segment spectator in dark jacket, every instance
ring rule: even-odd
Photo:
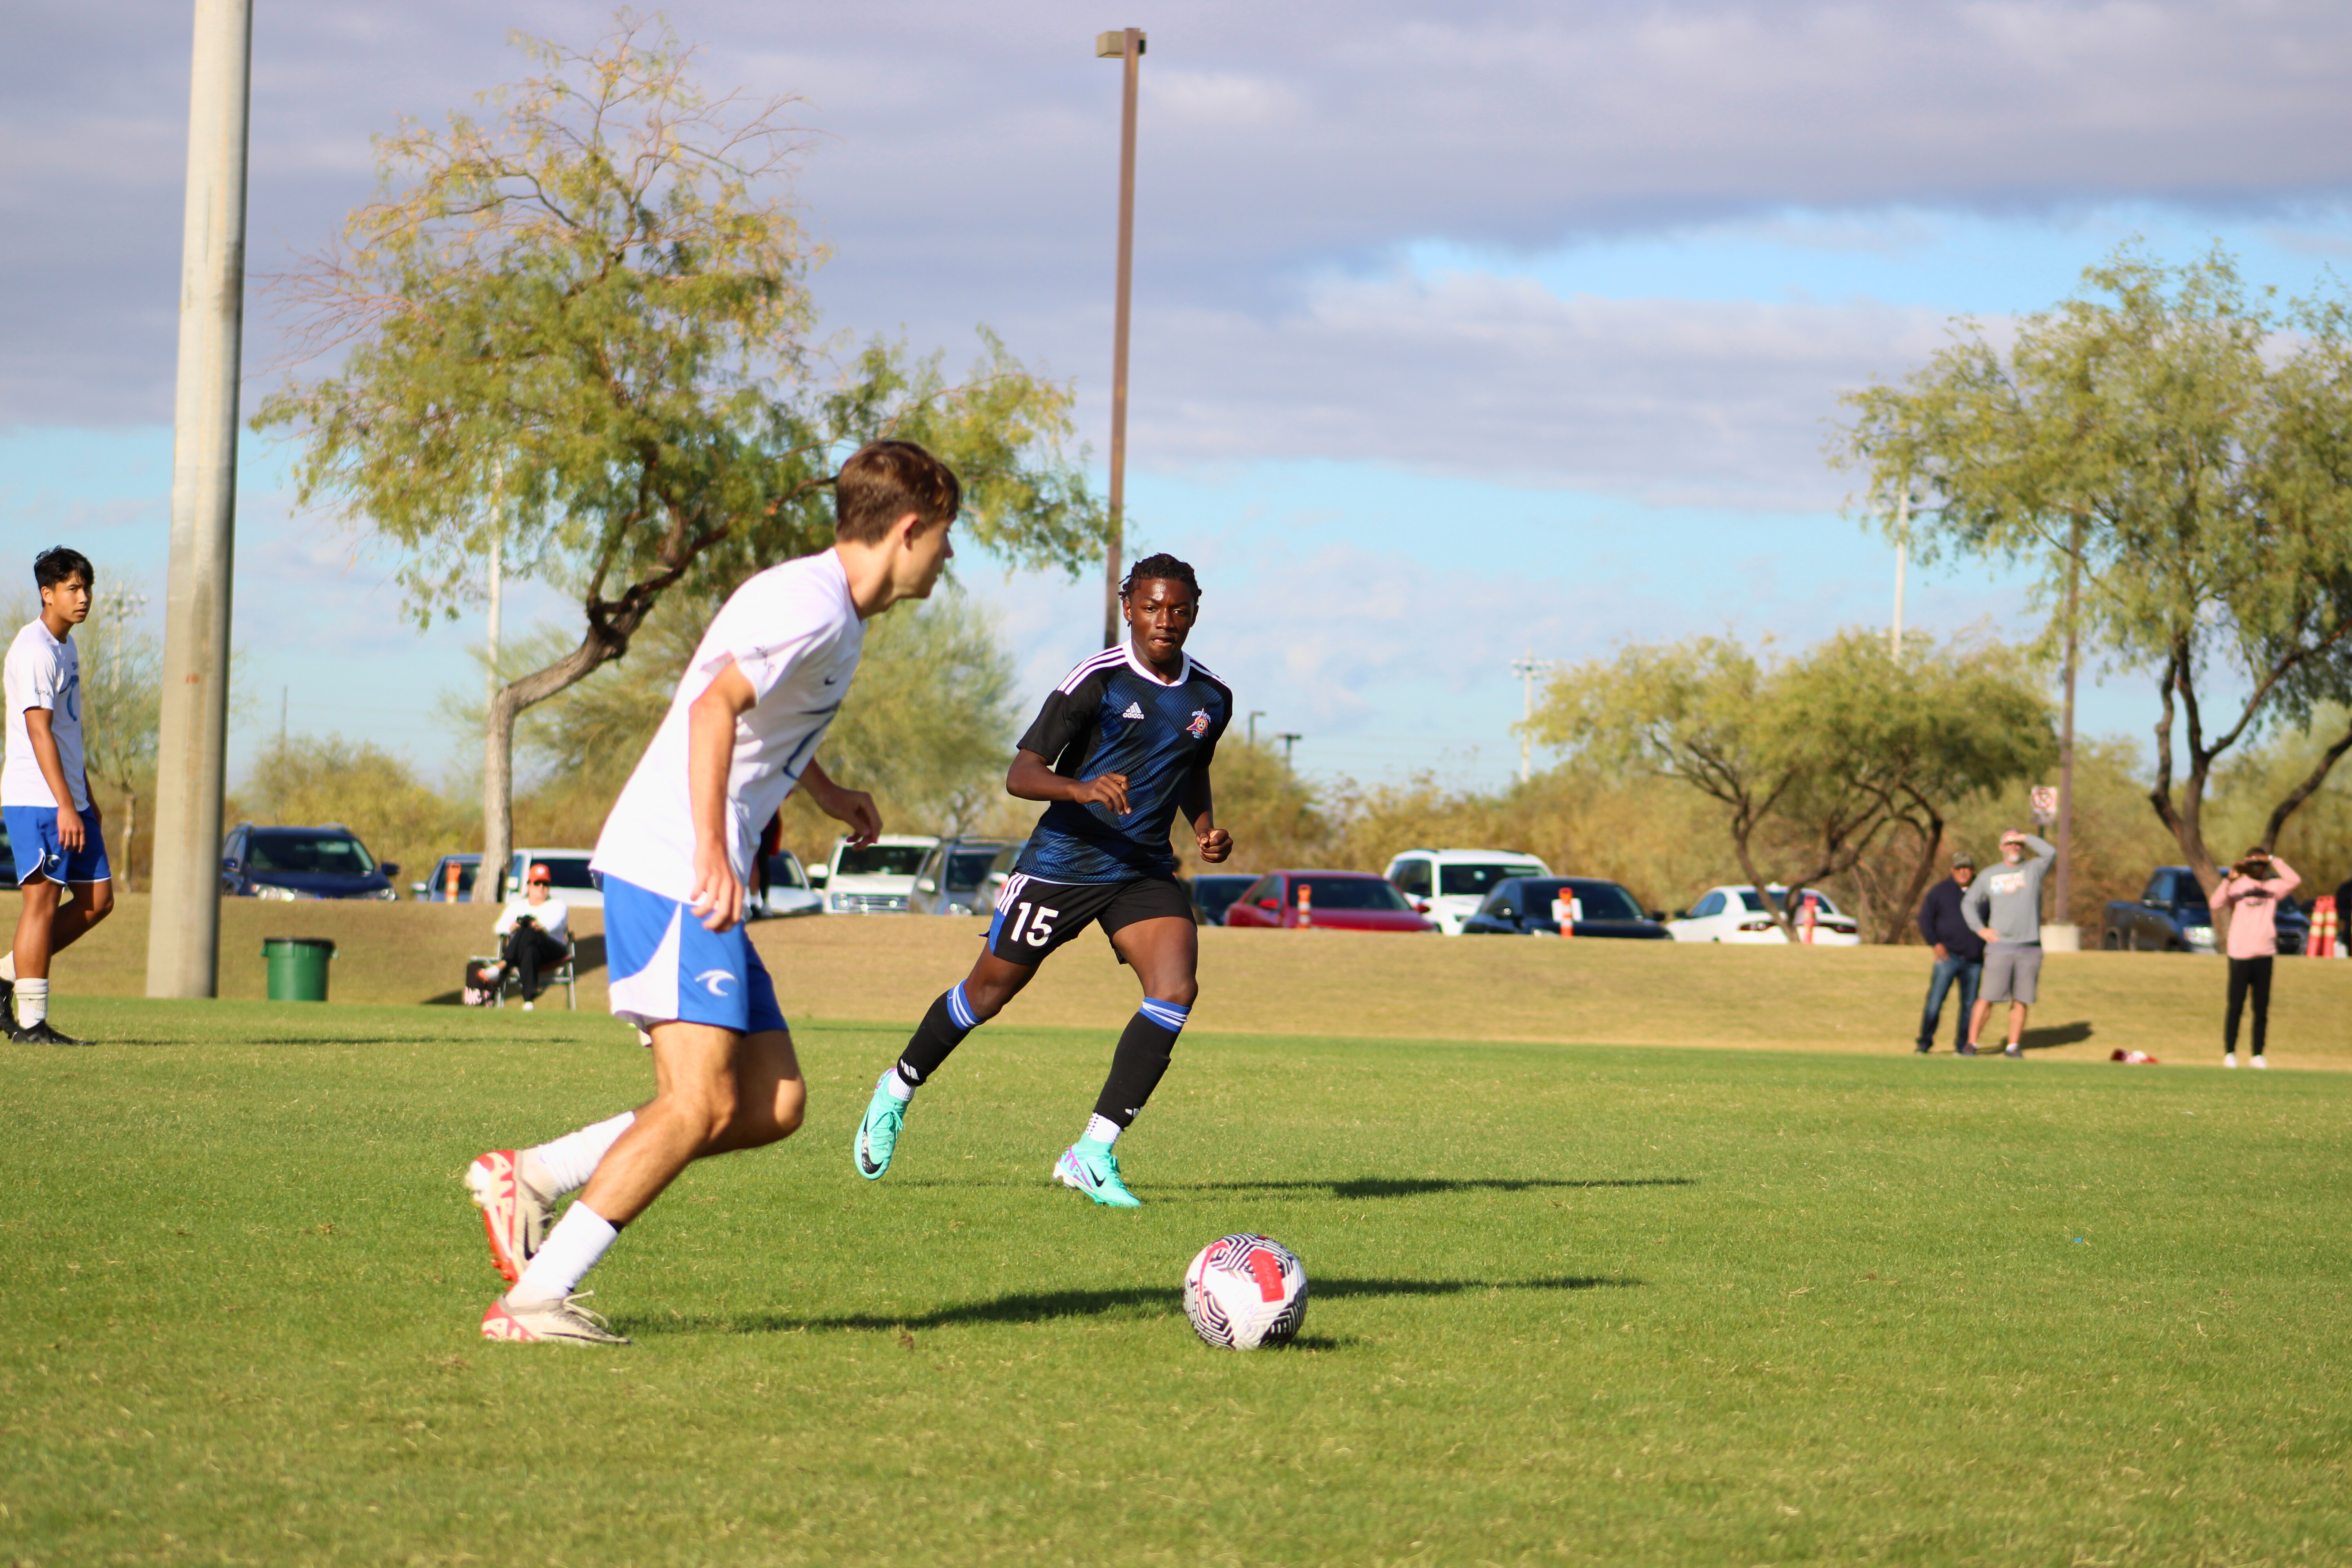
[[[1972,857],[1963,850],[1953,857],[1951,875],[1925,895],[1918,912],[1918,926],[1924,939],[1932,948],[1936,959],[1916,1047],[1917,1054],[1929,1054],[1947,995],[1956,980],[1960,989],[1955,1043],[1958,1054],[1976,1055],[1966,1033],[1981,980],[1985,945],[1980,934],[1970,927],[1962,910],[1962,900],[1976,873]]]

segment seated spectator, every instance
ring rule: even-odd
[[[570,951],[568,906],[551,894],[552,879],[549,868],[541,863],[530,866],[523,896],[509,903],[493,928],[502,940],[500,962],[490,968],[489,978],[499,983],[509,966],[519,973],[526,1010],[531,1009],[541,988],[539,977],[541,968],[560,964]]]

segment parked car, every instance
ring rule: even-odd
[[[458,873],[457,902],[472,902],[473,889],[481,858],[479,854],[446,855],[437,861],[429,876],[410,884],[412,893],[417,901],[448,902],[448,875],[454,866]]]
[[[753,907],[759,918],[786,918],[822,913],[823,899],[812,887],[807,872],[792,850],[783,849],[767,858],[769,885],[764,899],[754,896]]]
[[[1433,931],[1439,928],[1415,911],[1393,885],[1381,877],[1364,872],[1305,870],[1274,872],[1259,878],[1226,910],[1224,925],[1238,928],[1290,929],[1310,926],[1325,929],[1391,931]],[[1303,919],[1299,898],[1302,889],[1307,891],[1309,909]]]
[[[1250,874],[1202,873],[1189,879],[1189,889],[1194,909],[1196,923],[1205,925],[1221,925],[1232,903],[1257,879]]]
[[[337,822],[310,826],[254,825],[239,822],[226,837],[222,856],[222,894],[273,900],[349,899],[396,900],[399,896],[392,879],[399,870],[397,863],[377,861],[350,827]]]
[[[1464,922],[1478,910],[1497,885],[1507,878],[1551,876],[1549,867],[1538,858],[1515,851],[1454,848],[1439,850],[1415,848],[1393,857],[1385,875],[1416,911],[1427,916],[1446,935],[1461,935]]]
[[[870,845],[853,846],[845,837],[836,839],[826,865],[810,868],[810,879],[822,891],[827,914],[866,914],[907,911],[924,859],[940,840],[934,836],[885,835]]]
[[[1006,841],[1000,838],[951,837],[939,841],[926,856],[918,872],[908,907],[916,913],[967,916],[983,912],[980,905],[981,889]]]
[[[2109,951],[2216,952],[2216,938],[2208,897],[2192,870],[2185,866],[2156,868],[2140,901],[2109,901],[2103,916],[2102,947]],[[2277,952],[2282,954],[2302,954],[2311,927],[2309,914],[2291,897],[2278,901],[2275,917]]]
[[[1560,928],[1555,917],[1555,900],[1564,896],[1571,900],[1571,934],[1578,939],[1589,937],[1671,941],[1672,935],[1664,923],[1643,910],[1633,895],[1620,885],[1601,879],[1513,878],[1499,884],[1464,926],[1464,934],[1541,934],[1558,937]]]
[[[1665,923],[1669,932],[1677,942],[1757,944],[1785,943],[1788,940],[1772,917],[1764,899],[1752,885],[1712,888],[1689,909]],[[1861,941],[1855,921],[1838,909],[1826,893],[1816,891],[1815,946],[1858,946]],[[1802,890],[1787,904],[1792,919],[1801,919]],[[1776,885],[1769,889],[1777,900],[1790,900],[1789,890]]]

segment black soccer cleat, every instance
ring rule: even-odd
[[[53,1029],[45,1018],[31,1026],[15,1029],[11,1037],[15,1043],[31,1045],[46,1045],[66,1047],[79,1047],[89,1043],[65,1036]]]

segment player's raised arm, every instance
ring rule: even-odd
[[[707,930],[722,933],[740,922],[744,889],[734,871],[727,828],[728,792],[735,748],[737,721],[757,700],[753,688],[729,655],[703,693],[689,706],[688,785],[695,839],[693,910]]]
[[[1066,801],[1079,805],[1103,805],[1122,817],[1131,814],[1127,775],[1111,771],[1088,780],[1069,779],[1055,772],[1045,757],[1026,750],[1019,750],[1008,772],[1005,788],[1016,798],[1040,802]]]

